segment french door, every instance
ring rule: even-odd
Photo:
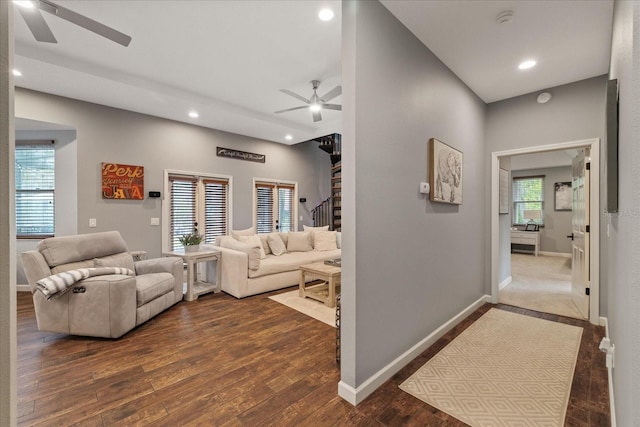
[[[283,232],[289,232],[297,230],[297,204],[295,203],[297,190],[297,183],[287,183],[264,180],[254,180],[254,207],[254,222],[257,233],[266,233],[278,231]]]

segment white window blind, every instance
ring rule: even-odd
[[[295,217],[295,184],[268,182],[255,182],[256,210],[256,229],[257,233],[267,233],[275,231],[288,232],[294,231],[296,226]]]
[[[183,248],[178,239],[185,234],[196,232],[204,235],[203,243],[215,243],[215,237],[228,234],[229,202],[229,180],[225,178],[220,178],[196,176],[189,176],[177,174],[169,174],[170,202],[170,212],[169,245],[171,250],[178,250]]]
[[[179,238],[185,234],[191,233],[197,229],[196,208],[196,192],[197,180],[192,178],[176,176],[169,176],[170,186],[170,246],[171,250],[176,250],[182,248],[182,244],[179,242]]]
[[[228,188],[228,180],[203,179],[205,194],[205,243],[215,243],[215,237],[225,235],[228,228],[227,214]]]
[[[541,212],[541,219],[534,221],[539,225],[544,225],[544,176],[535,176],[531,177],[519,177],[513,178],[513,184],[512,186],[514,211],[513,223],[517,225],[523,225],[529,221],[524,215],[525,210],[537,210]]]
[[[55,229],[55,151],[51,140],[26,144],[17,143],[15,153],[15,183],[16,233],[18,238],[40,238],[54,236]]]

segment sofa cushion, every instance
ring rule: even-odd
[[[258,234],[259,238],[260,237],[263,249],[265,253],[265,255],[271,254],[272,253],[270,248],[268,244],[267,235],[268,234]]]
[[[225,248],[231,249],[239,251],[244,252],[248,255],[248,266],[249,270],[257,270],[260,265],[260,253],[258,247],[250,244],[244,243],[237,240],[230,236],[223,236],[220,240],[220,247]]]
[[[260,259],[264,259],[266,256],[265,250],[262,246],[262,241],[260,237],[255,234],[251,236],[244,236],[242,235],[238,236],[238,240],[241,242],[249,244],[258,247],[260,254]]]
[[[272,233],[267,235],[268,244],[269,244],[271,251],[275,256],[279,256],[287,252],[285,244],[282,239],[278,233]]]
[[[288,235],[287,252],[305,252],[313,250],[311,236],[311,232],[289,232]]]
[[[105,257],[97,258],[93,259],[95,267],[117,267],[126,268],[135,271],[134,263],[133,258],[129,252],[123,252],[121,253],[107,256]]]
[[[329,226],[328,225],[319,227],[313,227],[305,225],[303,225],[303,230],[311,233],[311,235],[312,247],[315,248],[315,236],[317,232],[324,231],[328,231]]]
[[[249,228],[240,230],[231,230],[231,231],[230,235],[235,239],[239,241],[239,236],[251,236],[256,234],[256,230],[254,226]]]
[[[321,251],[293,252],[287,253],[280,256],[268,255],[265,259],[260,262],[260,269],[249,271],[249,277],[254,278],[279,273],[298,270],[301,265],[337,258],[341,258],[341,250],[337,249],[332,251]]]
[[[160,273],[150,273],[136,276],[136,300],[137,308],[161,296],[170,292],[174,289],[175,281],[174,276],[169,273],[164,272]]]
[[[316,231],[314,239],[314,250],[319,251],[325,251],[334,250],[338,249],[336,241],[336,231]]]

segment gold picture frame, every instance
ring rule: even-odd
[[[462,205],[463,181],[463,153],[456,149],[432,137],[429,141],[429,165],[430,201],[458,205]]]

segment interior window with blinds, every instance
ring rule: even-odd
[[[295,192],[296,188],[295,184],[286,183],[255,181],[256,210],[255,217],[256,229],[257,233],[267,233],[276,231],[285,232],[295,231],[297,223],[295,220]]]
[[[530,177],[514,177],[512,186],[513,196],[513,213],[514,211],[513,221],[514,225],[524,225],[528,223],[530,219],[525,217],[525,211],[540,211],[540,219],[534,219],[534,222],[539,225],[544,225],[544,176],[534,176]]]
[[[17,238],[41,238],[54,236],[55,229],[55,150],[51,140],[22,143],[16,140],[15,159],[15,186],[16,232]]]
[[[225,178],[181,175],[175,174],[169,174],[170,210],[169,245],[171,250],[178,250],[182,248],[179,238],[185,234],[196,232],[204,235],[203,243],[215,243],[215,237],[228,234],[228,210],[229,180]]]

